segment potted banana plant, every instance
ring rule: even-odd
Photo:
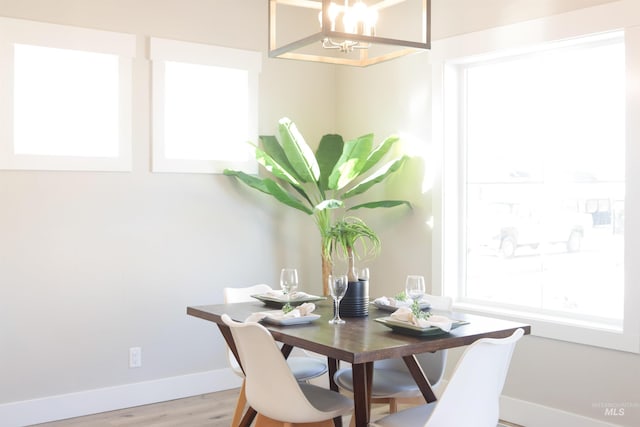
[[[399,170],[407,158],[401,155],[393,155],[393,147],[400,139],[396,136],[388,137],[378,145],[374,145],[374,134],[368,134],[345,142],[341,136],[336,134],[324,135],[314,153],[294,123],[289,118],[282,118],[278,125],[278,136],[260,136],[260,145],[254,144],[256,161],[263,167],[263,176],[252,176],[241,171],[226,169],[223,174],[235,178],[247,186],[272,196],[281,203],[313,217],[322,241],[322,252],[323,294],[328,295],[327,281],[332,269],[331,252],[336,246],[326,243],[332,239],[330,233],[334,224],[334,217],[341,212],[350,212],[358,209],[387,208],[404,205],[410,207],[410,202],[402,200],[376,200],[355,204],[350,203],[353,197],[361,195]]]

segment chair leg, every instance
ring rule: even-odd
[[[397,399],[393,398],[390,398],[389,401],[389,410],[392,414],[397,412],[398,408],[398,403]]]
[[[255,423],[255,427],[335,427],[332,419],[325,421],[309,423],[289,423],[275,420],[258,413]]]
[[[245,391],[245,381],[243,380],[236,406],[233,417],[231,427],[235,427],[239,426],[240,422],[242,419],[247,401]]]

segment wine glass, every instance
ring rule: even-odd
[[[424,295],[426,291],[424,277],[419,275],[408,275],[406,280],[405,289],[405,294],[415,302],[419,301]]]
[[[365,281],[369,281],[369,275],[370,277],[369,268],[365,268],[367,267],[361,269],[358,276],[359,280]]]
[[[290,303],[291,297],[291,293],[295,291],[298,287],[298,276],[297,269],[293,268],[282,268],[280,276],[280,286],[283,292],[287,297],[287,302]]]
[[[348,286],[348,279],[347,275],[329,275],[329,290],[332,297],[334,301],[334,317],[327,323],[334,324],[342,324],[346,322],[339,317],[339,307],[341,299],[343,298],[347,290]]]

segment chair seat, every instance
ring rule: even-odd
[[[311,357],[289,357],[287,360],[288,365],[297,381],[306,381],[323,375],[328,369],[327,365],[322,359]]]
[[[425,425],[427,421],[436,405],[436,401],[428,404],[418,406],[388,415],[381,419],[371,423],[372,427],[398,427],[421,426]]]
[[[349,398],[325,388],[301,382],[300,387],[304,395],[315,408],[331,417],[331,418],[340,416],[353,409],[353,401]]]
[[[371,397],[406,398],[420,396],[422,395],[411,374],[407,371],[401,371],[386,369],[374,369],[373,374],[373,381],[371,393]],[[335,382],[340,388],[352,391],[354,389],[352,371],[349,367],[337,371],[334,377]]]

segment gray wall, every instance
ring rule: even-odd
[[[131,173],[31,172],[0,171],[0,392],[0,403],[4,403],[222,368],[227,365],[219,333],[210,324],[185,316],[186,305],[221,302],[221,288],[227,284],[276,283],[279,268],[285,264],[299,266],[305,286],[312,291],[320,290],[319,242],[311,222],[300,214],[281,209],[265,197],[243,190],[222,176],[191,174],[154,174],[149,172],[149,65],[142,55],[135,63],[134,126],[134,165]],[[424,53],[362,70],[266,58],[267,2],[255,0],[0,0],[0,15],[139,34],[139,50],[144,53],[146,35],[262,51],[265,55],[260,80],[260,133],[273,133],[279,117],[290,116],[313,144],[324,133],[338,131],[348,138],[374,131],[378,140],[395,132],[412,136],[428,158],[431,141],[430,107],[431,98],[429,53]],[[602,401],[640,401],[636,381],[640,372],[640,356],[532,337],[526,337],[516,351],[505,393],[510,396],[597,418],[600,413],[591,404]],[[384,239],[381,257],[364,262],[372,268],[372,295],[385,294],[399,288],[409,271],[431,277],[430,192],[422,190],[421,174],[431,166],[415,161],[390,186],[415,203],[413,211],[397,210],[365,216]],[[595,0],[433,0],[433,37],[440,38],[606,2]],[[144,369],[127,369],[127,353],[130,346],[143,346]],[[640,425],[637,417],[624,417],[625,425]]]
[[[206,322],[185,315],[187,305],[222,302],[222,286],[275,282],[281,265],[298,263],[305,252],[296,250],[296,241],[281,252],[282,217],[289,215],[265,197],[244,190],[222,175],[150,173],[149,63],[145,58],[146,35],[262,51],[264,60],[260,80],[260,133],[274,134],[278,118],[289,114],[313,142],[334,126],[334,67],[266,58],[267,2],[251,0],[125,0],[77,1],[1,0],[0,15],[138,34],[139,58],[135,61],[133,172],[127,173],[0,171],[0,403],[16,401],[209,370],[226,367],[226,357],[218,331]],[[143,369],[128,369],[128,347],[143,347]],[[320,277],[319,257],[315,257],[306,276]],[[291,218],[288,229],[294,240],[297,236],[299,215]]]

